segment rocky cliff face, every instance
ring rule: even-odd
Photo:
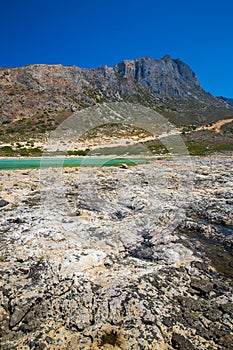
[[[59,113],[70,112],[98,103],[106,101],[125,100],[132,102],[138,102],[166,114],[169,119],[177,124],[197,123],[201,124],[223,118],[233,117],[233,109],[227,102],[213,97],[202,89],[196,76],[189,66],[178,59],[173,59],[168,55],[159,60],[146,57],[133,60],[125,60],[112,67],[104,66],[93,69],[85,69],[74,66],[50,65],[32,65],[16,68],[0,68],[0,119],[4,126],[17,121],[23,123],[25,119],[31,120],[34,125],[39,117],[44,120],[51,119],[51,125],[57,120]]]
[[[140,59],[124,61],[118,64],[114,67],[114,71],[122,77],[128,80],[128,82],[136,82],[142,86],[148,88],[149,92],[153,94],[157,94],[160,96],[167,96],[179,98],[189,98],[193,94],[197,94],[202,90],[198,81],[193,71],[186,64],[179,60],[174,60],[168,55],[159,60],[156,60],[152,58],[140,58]]]
[[[219,98],[231,105],[233,106],[233,98],[228,98],[221,96]]]

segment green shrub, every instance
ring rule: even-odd
[[[1,147],[0,148],[0,154],[7,156],[11,156],[15,155],[15,151],[13,150],[11,146],[3,146]]]

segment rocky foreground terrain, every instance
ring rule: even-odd
[[[233,235],[232,188],[232,156],[213,156],[208,158],[195,158],[160,160],[134,167],[67,168],[54,170],[1,171],[1,263],[0,321],[1,349],[128,349],[132,350],[161,349],[232,349],[233,340],[232,297],[233,260],[232,255]]]

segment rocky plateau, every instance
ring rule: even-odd
[[[233,195],[232,158],[230,154],[207,157],[192,157],[163,159],[132,167],[107,167],[1,171],[1,182],[2,198],[0,202],[1,240],[0,270],[1,274],[0,307],[0,324],[1,350],[32,349],[38,350],[55,349],[78,349],[173,350],[232,349],[233,337],[232,298],[233,259],[232,255],[233,235],[232,229],[233,223],[232,201]]]

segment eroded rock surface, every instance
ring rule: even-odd
[[[232,157],[213,157],[198,159],[162,160],[139,166],[126,168],[76,168],[51,170],[1,171],[2,198],[10,203],[1,208],[1,253],[0,332],[2,349],[180,349],[231,349],[233,341],[232,304],[232,220]],[[213,247],[222,247],[221,255],[217,249],[209,249],[210,240]]]

